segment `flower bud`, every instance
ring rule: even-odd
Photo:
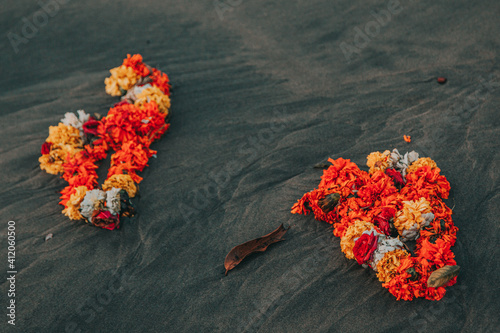
[[[123,190],[122,189],[119,193],[120,199],[120,215],[123,216],[127,217],[131,217],[135,215],[135,209],[130,199],[127,191]]]
[[[410,279],[411,281],[415,281],[419,279],[419,275],[416,271],[414,267],[411,267],[406,270],[406,271],[409,275],[410,273]]]
[[[335,208],[338,203],[340,199],[340,194],[338,193],[332,193],[321,199],[317,202],[322,211],[326,214],[330,212]]]

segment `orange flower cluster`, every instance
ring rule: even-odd
[[[112,76],[105,80],[107,92],[112,95],[128,93],[136,89],[140,91],[141,103],[136,103],[125,96],[101,119],[96,119],[79,110],[80,120],[73,114],[67,114],[58,127],[51,127],[50,134],[43,146],[40,160],[41,168],[52,174],[62,173],[62,178],[69,183],[61,192],[60,204],[64,206],[63,213],[73,220],[83,219],[97,226],[108,229],[119,228],[119,216],[132,216],[133,208],[129,199],[137,194],[137,184],[143,180],[137,173],[143,171],[151,157],[156,157],[157,151],[150,149],[151,144],[162,136],[169,128],[168,119],[170,104],[170,88],[168,76],[164,73],[143,63],[141,55],[137,54],[133,56],[128,55],[121,66],[111,70]],[[102,186],[102,190],[98,189],[97,163],[105,158],[110,150],[114,150],[107,178]],[[147,94],[151,90],[155,94]]]
[[[122,66],[128,67],[132,68],[134,72],[142,77],[146,77],[150,80],[152,85],[159,88],[165,95],[170,96],[170,88],[169,79],[167,74],[163,73],[159,70],[151,67],[144,63],[141,55],[137,54],[132,56],[128,54],[126,59],[124,59]]]
[[[408,159],[394,150],[392,154],[388,151],[371,153],[367,159],[370,172],[361,171],[356,164],[341,158],[329,161],[332,165],[324,171],[318,188],[306,193],[292,208],[291,213],[307,215],[312,211],[316,219],[335,225],[333,234],[341,239],[341,248],[348,259],[356,259],[361,263],[374,269],[385,288],[398,299],[409,300],[420,297],[432,300],[439,300],[445,295],[445,287],[456,283],[456,276],[443,286],[435,288],[427,287],[427,280],[432,272],[446,265],[456,265],[451,248],[455,244],[458,227],[454,226],[451,216],[452,210],[441,200],[448,198],[450,186],[445,176],[440,175],[440,170],[430,158],[415,160],[407,165]],[[406,250],[402,240],[416,240],[415,252]],[[333,198],[339,200],[332,205],[327,205]],[[377,240],[376,246],[372,243]]]

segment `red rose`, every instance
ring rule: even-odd
[[[83,129],[85,134],[89,134],[96,135],[98,134],[97,129],[100,122],[91,117],[88,121],[83,124]]]
[[[48,142],[44,142],[41,147],[41,154],[44,155],[49,154],[50,152],[50,150],[52,143]]]
[[[404,186],[405,184],[405,182],[402,175],[397,171],[393,169],[386,169],[386,172],[385,172],[394,182],[396,186]]]
[[[360,265],[365,263],[369,261],[372,254],[377,248],[378,242],[378,236],[373,232],[369,234],[366,233],[364,234],[356,240],[353,250],[355,258]]]
[[[394,217],[395,213],[394,209],[384,207],[379,215],[375,216],[373,219],[373,223],[379,227],[379,228],[384,234],[389,235],[391,234],[390,229],[390,225],[389,220]]]
[[[114,230],[116,227],[118,230],[120,224],[119,215],[112,215],[109,211],[103,210],[105,211],[95,211],[94,210],[92,223],[96,226],[110,230]]]

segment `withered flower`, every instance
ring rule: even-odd
[[[332,211],[337,205],[340,199],[340,194],[338,193],[332,193],[319,200],[318,203],[319,206],[325,214],[326,214]]]

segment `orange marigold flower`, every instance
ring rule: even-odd
[[[169,79],[167,75],[168,74],[163,73],[157,69],[153,68],[153,75],[152,73],[151,77],[153,80],[152,85],[157,87],[165,94],[169,96],[170,96],[170,88]]]
[[[382,153],[378,152],[374,152],[368,155],[367,158],[367,166],[370,168],[369,173],[371,174],[375,172],[376,171],[380,171],[384,172],[387,167],[389,167],[389,158],[391,154],[392,153],[388,150],[387,150]]]
[[[360,188],[359,187],[358,196],[366,200],[367,201],[372,202],[376,200],[381,196],[385,197],[397,192],[397,189],[389,176],[382,171],[376,171],[370,175],[370,182],[368,182]]]
[[[72,220],[77,220],[84,219],[80,212],[80,204],[83,200],[87,191],[87,186],[78,186],[68,200],[65,205],[66,206],[62,213],[69,217]]]
[[[98,168],[95,164],[93,159],[88,157],[85,151],[81,151],[72,157],[68,159],[64,164],[64,171],[63,178],[71,185],[75,187],[80,186],[85,186],[90,189],[97,185],[98,176],[95,170]]]
[[[339,158],[335,160],[329,158],[328,162],[333,163],[328,169],[324,170],[321,179],[321,181],[318,187],[330,187],[334,185],[338,185],[345,186],[349,182],[351,182],[350,185],[358,186],[363,185],[366,181],[368,177],[367,173],[359,169],[357,165],[348,159]]]
[[[129,54],[127,54],[127,58],[124,59],[122,65],[133,69],[135,73],[143,77],[147,76],[147,75],[151,74],[149,69],[147,67],[143,62],[143,58],[140,54],[136,54],[132,56]]]
[[[302,198],[295,203],[292,208],[292,214],[302,214],[306,215],[313,211],[315,218],[320,221],[324,221],[331,224],[336,221],[337,212],[336,214],[337,207],[330,211],[326,213],[321,209],[319,202],[322,199],[331,194],[336,193],[340,194],[340,197],[347,197],[350,192],[348,188],[338,186],[334,186],[330,188],[320,188],[316,189],[304,194]]]
[[[451,250],[451,243],[447,242],[442,239],[437,239],[434,244],[427,239],[422,237],[422,241],[416,246],[419,250],[419,257],[424,259],[433,261],[434,265],[438,268],[442,267],[446,265],[456,265],[453,252]]]
[[[432,170],[430,166],[423,166],[412,172],[407,175],[407,185],[400,192],[409,198],[414,199],[414,197],[424,197],[430,200],[432,196],[438,196],[447,200],[451,187],[445,176],[440,175],[440,169],[436,167]]]
[[[108,115],[101,120],[101,124],[98,128],[98,133],[106,142],[112,148],[116,151],[121,149],[121,146],[128,142],[133,142],[140,143],[147,148],[154,139],[158,138],[170,127],[165,122],[166,113],[162,113],[158,111],[158,105],[156,102],[144,103],[141,108],[131,104],[125,104],[119,105],[109,110]]]
[[[147,165],[148,159],[156,152],[132,141],[129,141],[123,145],[119,151],[112,155],[111,160],[111,166],[108,172],[108,177],[115,174],[128,174],[137,184],[143,179],[136,174],[137,171],[142,171]]]

